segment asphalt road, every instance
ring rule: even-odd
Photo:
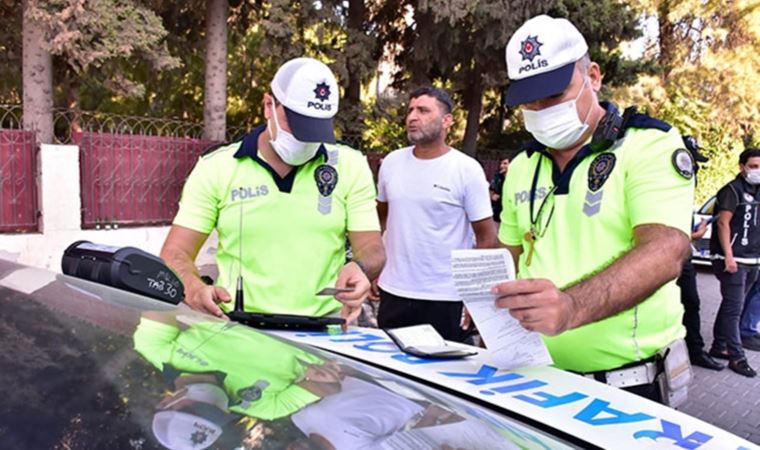
[[[748,378],[737,374],[727,368],[719,372],[713,371],[699,367],[694,367],[694,380],[690,388],[689,401],[679,409],[689,414],[729,431],[754,443],[760,444],[760,377]],[[702,306],[701,310],[702,334],[708,348],[712,341],[712,329],[715,317],[721,301],[718,281],[708,268],[698,268],[698,285]],[[745,350],[750,365],[760,372],[760,352]]]

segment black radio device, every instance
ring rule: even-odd
[[[629,120],[636,112],[636,107],[627,107],[622,116],[619,115],[617,107],[611,102],[606,104],[606,110],[593,135],[590,145],[593,152],[598,152],[603,151],[611,147],[616,141],[624,136]]]
[[[331,325],[341,325],[345,323],[345,319],[334,317],[320,317],[286,314],[253,313],[245,310],[244,287],[242,272],[243,259],[242,248],[242,243],[238,242],[238,273],[233,311],[226,313],[227,317],[232,321],[256,328],[293,329],[322,330]],[[242,241],[243,225],[243,202],[239,201],[239,233]]]

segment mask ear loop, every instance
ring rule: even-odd
[[[281,128],[278,121],[277,117],[276,108],[276,101],[273,96],[272,107],[272,114],[277,132],[277,137],[279,137]],[[271,120],[267,121],[267,129],[269,133],[270,138],[270,142],[275,142],[276,138],[272,139]]]
[[[589,79],[587,75],[585,76],[584,77],[584,82],[581,90],[579,94],[576,98],[575,100],[576,104],[578,100],[581,96],[586,87],[589,83]],[[587,112],[586,116],[582,122],[583,125],[587,125],[587,121],[593,108],[590,106]]]

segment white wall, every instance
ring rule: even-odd
[[[77,146],[50,145],[43,144],[40,153],[40,203],[42,212],[40,233],[12,234],[0,234],[0,258],[59,272],[61,271],[61,258],[64,251],[72,242],[79,240],[87,240],[98,243],[119,246],[133,246],[157,255],[169,230],[169,226],[157,227],[123,228],[106,230],[81,230],[81,206],[79,170],[79,150]],[[196,262],[198,266],[213,265],[216,248],[216,238],[214,233],[209,239],[200,252]]]

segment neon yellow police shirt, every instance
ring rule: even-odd
[[[174,224],[207,234],[216,229],[218,234],[217,261],[219,273],[215,285],[224,287],[234,299],[236,282],[239,272],[243,275],[245,307],[246,311],[324,316],[336,312],[342,305],[332,297],[315,295],[321,288],[334,286],[339,271],[346,262],[346,240],[348,231],[380,231],[375,201],[376,191],[372,175],[364,154],[343,145],[323,145],[312,160],[294,169],[285,178],[280,178],[258,154],[257,139],[265,127],[261,126],[240,140],[208,152],[201,157],[186,181]],[[233,308],[233,302],[219,304],[226,312]]]
[[[553,177],[554,163],[543,150],[521,152],[511,163],[505,181],[499,239],[503,244],[523,247],[518,266],[518,278],[548,278],[562,290],[602,270],[632,248],[634,241],[634,227],[646,224],[661,224],[681,230],[689,237],[694,189],[689,164],[679,132],[656,120],[670,131],[653,128],[629,128],[625,137],[607,150],[595,154],[585,147],[587,154],[571,173],[567,192],[548,195],[554,184]],[[651,357],[676,339],[684,336],[679,289],[674,281],[670,281],[637,306],[614,316],[544,339],[557,367],[580,372],[608,370]],[[542,203],[544,208],[536,222],[539,234],[530,265],[525,265],[529,247],[524,235],[531,227],[529,197],[537,165],[539,169],[535,192],[534,220]]]
[[[318,396],[297,385],[298,381],[304,377],[306,364],[324,365],[324,360],[306,351],[243,325],[227,322],[203,320],[199,314],[177,314],[178,321],[189,320],[190,324],[171,324],[142,317],[134,335],[135,350],[154,366],[166,374],[218,374],[221,386],[229,397],[230,411],[265,420],[272,420],[289,415],[318,400]],[[162,314],[162,320],[172,321],[173,314]]]

